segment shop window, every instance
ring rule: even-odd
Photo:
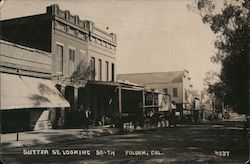
[[[63,70],[63,46],[62,45],[58,45],[57,43],[56,48],[56,73],[58,73],[62,74]]]

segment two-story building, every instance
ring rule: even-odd
[[[100,92],[96,93],[96,91],[92,92],[91,90],[95,84],[88,80],[104,82],[116,81],[116,49],[117,45],[116,40],[116,35],[112,33],[109,33],[95,26],[93,22],[86,20],[81,20],[78,15],[73,15],[67,10],[61,10],[58,5],[52,5],[47,7],[46,13],[0,21],[1,33],[1,39],[25,46],[33,48],[51,53],[52,63],[52,80],[57,89],[60,91],[69,102],[71,111],[77,111],[82,108],[85,109],[89,107],[94,108],[100,108],[101,105],[96,105],[101,103],[104,96],[97,98],[95,96],[100,94]],[[90,109],[93,110],[101,110],[99,109]]]
[[[166,94],[170,95],[171,101],[175,103],[178,106],[184,109],[191,109],[192,100],[192,96],[190,91],[192,90],[192,86],[190,81],[191,79],[189,76],[189,72],[186,70],[183,71],[165,72],[141,73],[125,74],[118,74],[117,77],[118,80],[126,80],[137,83],[141,83],[146,86],[153,89],[157,90],[161,92],[165,92]]]
[[[56,117],[56,110],[65,108],[71,105],[65,100],[61,94],[55,87],[51,79],[51,54],[46,52],[0,40],[0,48],[1,46],[0,55],[0,97],[1,127],[1,133],[14,132],[22,130],[26,131],[27,130],[42,129],[51,128],[55,122]]]

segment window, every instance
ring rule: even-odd
[[[69,51],[69,74],[71,75],[75,70],[75,50],[70,48]]]
[[[107,60],[106,63],[106,81],[109,81],[109,64]]]
[[[111,72],[112,75],[111,76],[112,79],[111,79],[114,83],[115,79],[115,65],[116,64],[112,63]]]
[[[91,80],[95,80],[95,58],[93,57],[91,57],[91,61],[90,62],[92,69],[92,75]]]
[[[56,73],[62,73],[63,71],[63,46],[61,45],[56,45]]]
[[[173,88],[173,97],[177,97],[178,96],[177,92],[177,88]]]
[[[189,91],[185,90],[185,100],[189,99],[188,98],[188,92]]]
[[[102,81],[102,63],[101,59],[98,60],[99,64],[99,80]]]
[[[168,94],[168,88],[163,88],[163,92],[165,92],[165,94]]]

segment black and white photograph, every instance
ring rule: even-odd
[[[5,164],[62,164],[178,164],[193,163],[210,164],[216,163],[250,164],[250,21],[250,0],[244,0],[0,0],[0,126],[1,136],[0,161]]]

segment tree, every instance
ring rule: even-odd
[[[217,50],[215,56],[211,57],[212,62],[217,62],[215,63],[221,64],[221,70],[219,76],[220,81],[215,83],[209,87],[209,91],[222,98],[225,104],[231,107],[235,111],[241,114],[250,114],[249,110],[249,93],[249,89],[250,67],[248,66],[250,59],[250,0],[225,0],[223,4],[215,3],[222,1],[204,0],[198,0],[196,4],[196,10],[192,10],[199,14],[202,18],[203,23],[209,24],[212,31],[217,35],[217,39],[214,44]],[[193,6],[189,6],[188,5],[189,9],[194,9]]]
[[[94,79],[96,74],[95,70],[94,63],[85,61],[86,60],[81,60],[76,67],[76,69],[71,75],[67,77],[63,77],[61,83],[60,81],[61,85],[64,83],[66,83],[72,85],[76,87],[85,87],[89,80],[93,80]],[[53,77],[53,78],[57,77],[58,79],[58,75],[57,75]]]
[[[218,73],[213,71],[209,71],[207,72],[206,72],[204,81],[204,85],[207,92],[212,95],[219,101],[223,101],[223,98],[225,94],[224,91],[223,87],[224,89],[223,82],[222,84]]]
[[[85,86],[88,81],[89,80],[94,79],[95,75],[94,63],[90,62],[91,63],[84,62],[83,60],[81,61],[80,61],[76,68],[76,69],[72,74],[70,78],[71,78],[71,82],[75,85],[77,85],[83,87]]]
[[[203,83],[207,90],[210,90],[208,89],[216,83],[220,81],[219,76],[220,75],[216,72],[212,71],[208,71],[205,73],[205,77],[203,81],[205,83]]]

